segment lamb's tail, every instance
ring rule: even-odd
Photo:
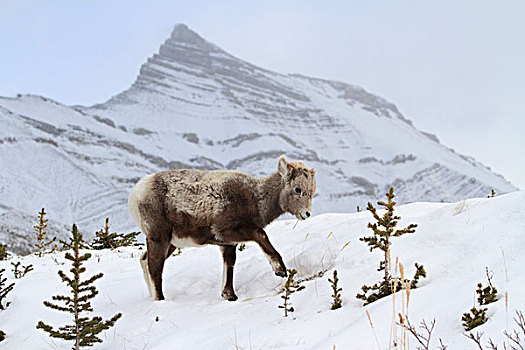
[[[141,229],[143,233],[147,235],[147,228],[145,227],[143,218],[141,216],[139,207],[143,199],[150,193],[152,184],[153,182],[154,174],[150,174],[145,176],[139,180],[131,192],[128,199],[128,208],[131,215],[135,222]]]

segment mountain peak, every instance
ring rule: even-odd
[[[172,32],[169,40],[174,41],[178,43],[185,43],[204,48],[214,48],[215,46],[204,39],[195,32],[189,28],[186,24],[176,24]]]

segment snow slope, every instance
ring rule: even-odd
[[[222,262],[218,247],[185,248],[180,256],[169,257],[164,274],[165,301],[154,303],[148,295],[138,260],[139,250],[129,248],[116,251],[94,251],[87,265],[88,276],[103,271],[104,277],[96,282],[100,292],[93,304],[97,314],[109,317],[120,311],[123,315],[114,328],[104,334],[104,344],[93,347],[99,349],[331,349],[378,349],[365,312],[370,311],[381,349],[388,349],[392,312],[392,297],[385,298],[365,307],[354,297],[362,285],[379,281],[380,275],[376,270],[380,253],[370,253],[366,245],[357,238],[370,234],[365,225],[372,219],[369,212],[360,212],[353,214],[322,214],[302,222],[276,221],[267,228],[268,235],[290,268],[298,268],[300,279],[328,268],[325,276],[304,283],[306,289],[293,295],[291,301],[296,310],[291,317],[284,318],[282,310],[277,308],[281,301],[278,291],[283,281],[274,275],[259,248],[252,244],[238,254],[234,282],[239,301],[227,302],[220,298]],[[413,262],[423,263],[429,275],[418,289],[412,290],[408,314],[412,322],[437,320],[432,348],[437,346],[439,337],[452,349],[475,349],[474,343],[463,336],[460,317],[474,305],[476,284],[485,281],[485,266],[494,272],[493,284],[498,288],[500,299],[507,291],[509,296],[508,314],[503,298],[488,306],[489,321],[477,329],[501,344],[507,320],[511,329],[515,309],[525,310],[525,255],[525,192],[516,192],[492,198],[470,199],[455,203],[416,203],[400,206],[396,212],[403,217],[399,226],[415,223],[419,224],[416,233],[393,239],[392,256],[399,257],[410,277],[414,273]],[[61,253],[40,258],[30,256],[11,258],[35,265],[35,270],[19,280],[9,298],[13,303],[6,311],[0,311],[0,328],[9,335],[3,346],[7,349],[69,349],[70,343],[51,339],[34,327],[40,319],[57,326],[69,320],[58,312],[44,307],[41,302],[64,290],[56,271],[70,269]],[[343,298],[343,308],[330,311],[331,290],[327,279],[334,269],[338,270]],[[10,269],[10,261],[1,261],[0,268]],[[397,293],[396,302],[398,311],[401,304],[401,293]]]

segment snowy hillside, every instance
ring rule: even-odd
[[[184,249],[181,255],[168,259],[164,274],[164,289],[167,300],[154,303],[149,296],[138,260],[140,251],[130,248],[117,251],[95,251],[87,265],[88,275],[103,271],[104,277],[96,282],[100,293],[93,302],[96,312],[107,318],[121,311],[124,317],[103,336],[105,342],[94,349],[313,349],[378,349],[376,341],[365,312],[370,313],[381,349],[388,349],[392,315],[392,297],[385,298],[365,307],[354,297],[362,285],[379,281],[380,273],[376,271],[379,255],[370,253],[366,245],[357,239],[368,234],[367,223],[372,220],[369,212],[351,214],[322,214],[302,222],[282,221],[271,224],[267,230],[270,238],[283,257],[289,268],[297,268],[301,279],[327,269],[325,276],[303,283],[307,288],[293,295],[291,301],[296,311],[289,317],[284,319],[278,292],[283,280],[276,277],[258,247],[249,243],[245,251],[238,252],[234,283],[240,300],[228,303],[220,297],[222,265],[219,249],[214,246]],[[464,336],[461,325],[461,315],[473,306],[477,282],[486,284],[485,266],[494,273],[493,284],[498,288],[500,300],[488,306],[489,321],[475,330],[483,331],[485,342],[490,338],[502,345],[507,320],[510,331],[513,327],[514,309],[525,310],[525,256],[525,192],[515,192],[493,198],[471,199],[454,203],[414,203],[399,207],[396,212],[402,216],[401,227],[413,222],[419,224],[416,233],[393,239],[392,257],[399,257],[408,275],[412,275],[414,262],[423,263],[429,275],[418,289],[412,290],[408,311],[410,322],[436,319],[432,349],[437,347],[439,338],[452,349],[476,349],[475,344]],[[12,258],[35,266],[35,270],[16,282],[15,290],[10,294],[11,306],[0,313],[0,328],[9,336],[2,346],[7,349],[69,349],[70,343],[49,339],[42,331],[34,329],[37,321],[42,320],[57,326],[67,321],[69,317],[43,306],[42,301],[66,290],[59,280],[57,269],[69,270],[69,266],[62,253],[39,258],[34,257]],[[327,278],[338,269],[343,298],[343,308],[330,311],[331,291]],[[397,293],[396,310],[400,312],[402,293]],[[0,268],[10,269],[10,261],[0,261]],[[504,292],[509,295],[509,306],[506,312]],[[411,348],[415,350],[415,341],[411,339]]]
[[[296,75],[281,75],[244,62],[205,40],[183,25],[177,25],[171,36],[141,68],[135,83],[128,89],[102,104],[90,107],[66,106],[44,97],[25,95],[14,98],[0,98],[0,189],[0,240],[22,252],[29,251],[29,243],[9,233],[27,234],[35,223],[17,220],[20,216],[34,217],[42,206],[57,223],[69,226],[75,221],[82,231],[91,233],[100,228],[105,217],[110,217],[116,230],[136,230],[126,209],[127,196],[133,184],[143,175],[171,168],[237,169],[256,175],[265,175],[275,171],[278,155],[285,154],[291,159],[301,159],[317,170],[318,191],[314,206],[314,212],[354,212],[357,205],[364,207],[368,201],[379,198],[389,186],[395,185],[401,203],[412,201],[455,201],[467,198],[485,196],[494,188],[498,194],[515,191],[516,187],[474,159],[456,153],[440,143],[435,136],[419,131],[398,110],[395,105],[354,85]]]

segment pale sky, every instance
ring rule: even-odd
[[[137,76],[140,66],[169,36],[175,23],[184,23],[208,40],[234,55],[259,66],[282,73],[297,73],[355,84],[392,102],[421,130],[436,134],[442,143],[460,153],[472,156],[504,176],[516,186],[525,189],[525,14],[525,1],[445,0],[399,1],[395,0],[297,1],[205,1],[151,0],[147,1],[77,0],[0,0],[0,96],[14,96],[18,93],[33,93],[49,97],[66,104],[90,105],[104,101],[130,86]]]

